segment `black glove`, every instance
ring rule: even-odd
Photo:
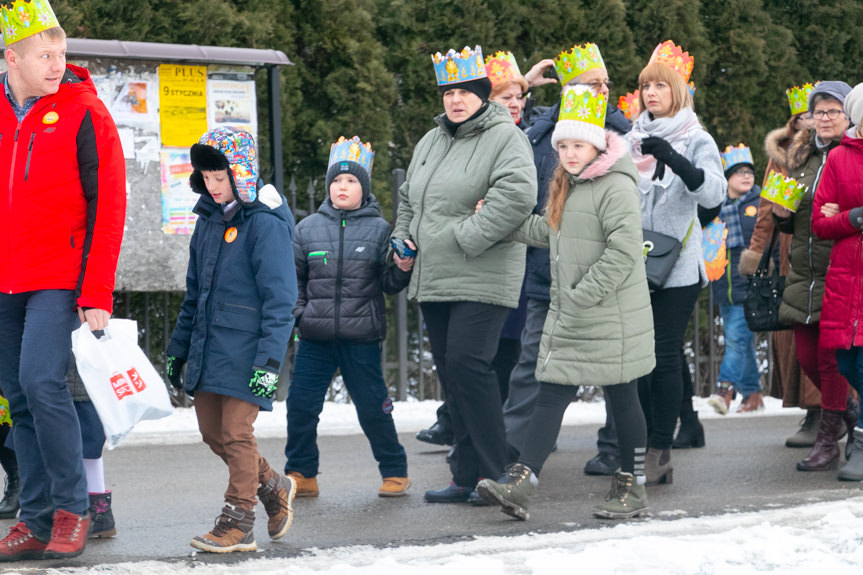
[[[674,150],[669,142],[661,138],[651,136],[644,139],[641,143],[642,153],[653,155],[657,161],[657,166],[652,179],[663,179],[666,165],[681,179],[690,191],[698,189],[704,182],[704,171],[697,168],[685,157]]]
[[[182,359],[172,356],[168,356],[166,364],[166,373],[172,386],[178,390],[182,390],[184,386],[181,376],[183,366],[186,362]]]
[[[857,207],[849,210],[849,220],[851,224],[859,229],[863,229],[863,207]]]
[[[249,385],[251,391],[255,396],[262,397],[269,399],[273,397],[277,387],[279,376],[278,372],[274,372],[269,369],[255,366],[252,375]]]

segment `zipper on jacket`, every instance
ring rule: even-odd
[[[29,174],[29,169],[32,156],[32,151],[36,133],[32,131],[31,135],[30,140],[28,147],[28,151],[26,163],[25,168],[25,174],[24,181],[27,182]]]
[[[558,322],[554,322],[549,333],[548,341],[549,348],[546,356],[543,362],[543,373],[550,360],[554,339],[554,334],[556,326]],[[558,288],[556,292],[558,314],[561,310],[560,301],[560,294],[563,288],[558,280]],[[561,232],[558,228],[557,235],[557,242],[558,248],[556,251],[555,259],[556,265],[559,261],[559,256],[560,236]],[[559,278],[559,265],[558,267],[557,273]]]
[[[339,228],[339,242],[336,280],[334,310],[334,337],[338,337],[339,330],[342,280],[342,272],[344,253],[343,247],[346,222],[346,215],[344,210],[340,210],[340,216],[341,224]]]
[[[315,252],[310,252],[307,257],[311,258],[312,257],[322,257],[324,265],[327,265],[327,256],[328,252],[326,251],[313,251]]]
[[[809,326],[812,315],[813,299],[815,283],[815,277],[813,255],[814,239],[811,213],[808,222],[808,259],[810,278],[810,283],[808,291],[808,299],[807,316],[804,323]],[[814,206],[814,195],[818,185],[829,152],[822,152],[822,160],[815,177],[812,188],[812,206]]]
[[[226,308],[235,308],[242,309],[255,312],[259,312],[259,310],[255,307],[238,304],[227,303],[223,302],[219,302],[219,307],[222,311]]]
[[[11,214],[12,198],[12,194],[14,179],[14,172],[17,155],[17,146],[18,136],[20,129],[20,121],[16,128],[13,143],[12,159],[11,160],[9,178],[8,188],[9,192],[9,202],[10,212]]]

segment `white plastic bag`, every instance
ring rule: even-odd
[[[159,419],[170,415],[173,410],[165,383],[137,344],[137,324],[134,320],[110,319],[102,337],[97,340],[86,323],[72,333],[72,347],[80,376],[101,420],[106,436],[108,449],[113,449],[142,419]]]

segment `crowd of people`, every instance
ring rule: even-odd
[[[842,457],[839,439],[848,435],[839,480],[863,481],[863,427],[858,400],[863,384],[863,353],[855,335],[863,312],[863,87],[832,80],[788,89],[791,114],[787,125],[768,134],[765,147],[770,161],[760,188],[750,147],[733,141],[721,152],[693,109],[692,56],[669,40],[658,45],[638,77],[637,90],[609,103],[611,82],[598,45],[578,44],[522,73],[509,51],[483,57],[480,46],[431,56],[444,110],[414,149],[392,228],[383,217],[370,185],[375,150],[357,135],[331,144],[323,205],[296,226],[282,194],[259,178],[256,142],[244,129],[222,127],[206,132],[190,149],[197,221],[191,240],[185,297],[165,356],[169,383],[192,396],[202,440],[227,466],[229,479],[213,529],[190,540],[195,549],[219,553],[255,550],[255,507],[263,504],[270,538],[283,539],[292,525],[294,497],[319,497],[317,425],[333,375],[340,371],[381,474],[380,497],[405,497],[411,487],[405,450],[399,441],[381,365],[381,345],[387,334],[384,295],[404,291],[421,307],[444,400],[434,425],[418,434],[419,440],[449,445],[450,484],[424,493],[427,503],[498,505],[504,513],[525,520],[545,462],[555,449],[564,413],[581,385],[602,387],[607,418],[584,473],[611,476],[611,488],[592,513],[599,518],[626,519],[646,513],[649,487],[673,482],[672,448],[704,447],[704,431],[692,406],[691,374],[683,351],[686,328],[700,292],[711,282],[724,326],[725,352],[711,406],[725,415],[739,393],[738,413],[762,410],[764,390],[745,304],[747,278],[773,264],[785,279],[778,329],[773,333],[774,375],[785,405],[806,408],[807,416],[785,445],[812,449],[796,466],[801,471],[834,470]],[[0,106],[0,160],[9,170],[0,217],[11,233],[0,236],[5,261],[0,280],[0,383],[14,425],[0,427],[0,463],[8,476],[0,516],[19,520],[0,543],[0,561],[69,557],[83,553],[88,538],[116,534],[101,458],[104,432],[71,363],[70,333],[83,322],[97,334],[107,328],[125,213],[125,165],[116,126],[97,95],[87,69],[65,64],[66,36],[46,0],[0,4],[6,48],[5,100]],[[284,474],[258,452],[253,426],[260,410],[270,410],[290,339],[298,342],[288,393]],[[560,103],[548,108],[526,107],[530,87],[559,84]],[[42,218],[27,217],[36,205]]]

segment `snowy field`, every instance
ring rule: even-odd
[[[254,555],[238,563],[208,565],[205,557],[191,553],[187,561],[171,563],[150,562],[130,563],[75,569],[39,569],[39,573],[55,575],[228,575],[425,575],[443,573],[450,575],[547,575],[563,573],[673,575],[680,574],[741,575],[757,573],[859,575],[863,566],[863,494],[846,500],[765,511],[663,521],[672,511],[651,519],[609,524],[604,528],[545,534],[530,534],[513,537],[484,537],[457,543],[392,548],[352,547],[307,550],[304,556],[286,559],[254,559]],[[199,442],[193,410],[177,410],[173,416],[159,421],[144,422],[118,447],[164,442]],[[400,432],[414,432],[433,423],[438,401],[397,403],[393,414]],[[327,404],[321,420],[320,433],[333,435],[360,433],[352,405]],[[574,403],[567,412],[564,425],[597,424],[604,420],[604,405],[600,403]],[[259,436],[279,437],[285,434],[285,405],[280,402],[273,413],[261,415],[256,426]],[[766,409],[756,416],[785,415],[804,412],[782,409],[780,400],[765,398]],[[695,400],[702,419],[718,417],[703,399]],[[15,571],[8,568],[5,573],[32,574],[32,570]],[[727,417],[754,417],[730,413]]]

